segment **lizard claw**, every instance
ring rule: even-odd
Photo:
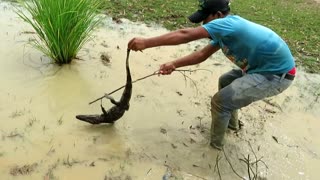
[[[113,97],[106,93],[104,96],[106,98],[110,100],[111,100],[115,101]]]

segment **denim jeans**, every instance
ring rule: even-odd
[[[216,148],[221,149],[224,144],[224,136],[226,129],[227,131],[228,126],[233,129],[237,129],[239,127],[237,115],[237,110],[250,104],[255,101],[256,101],[279,94],[289,87],[293,80],[284,79],[279,76],[275,75],[249,74],[243,74],[242,70],[236,70],[234,69],[222,75],[219,79],[219,91],[212,97],[211,102],[211,113],[212,117],[211,134],[211,142],[210,144]]]

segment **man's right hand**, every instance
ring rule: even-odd
[[[159,74],[164,75],[168,75],[172,73],[176,68],[173,61],[171,62],[169,62],[161,65],[159,70]]]
[[[136,37],[136,38],[131,39],[128,44],[128,49],[130,49],[134,51],[141,51],[147,48],[146,43],[146,39],[144,38],[140,38]]]

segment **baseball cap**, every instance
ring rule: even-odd
[[[188,17],[189,20],[194,23],[198,23],[202,21],[206,18],[212,13],[214,13],[218,11],[225,11],[230,10],[229,4],[229,0],[199,0],[199,9],[194,13]]]

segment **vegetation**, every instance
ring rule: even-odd
[[[33,45],[49,57],[53,59],[57,64],[63,64],[70,63],[75,57],[83,45],[89,38],[90,33],[99,22],[99,18],[97,18],[97,11],[101,4],[101,0],[32,0],[28,1],[19,1],[22,5],[31,15],[27,14],[22,10],[17,10],[17,14],[24,20],[30,24],[34,29],[39,37],[39,40],[34,41]]]
[[[281,1],[273,0],[266,1],[252,0],[244,0],[240,2],[236,1],[233,6],[234,12],[254,21],[263,24],[268,27],[269,27],[275,31],[287,42],[296,58],[297,64],[305,67],[310,72],[315,72],[320,73],[320,34],[319,36],[320,28],[320,20],[319,16],[320,4],[318,4],[314,1],[304,0],[285,0]]]
[[[320,30],[320,19],[318,14],[320,6],[319,4],[312,0],[282,0],[284,1],[272,0],[265,1],[257,0],[233,0],[231,6],[232,12],[253,21],[269,27],[278,33],[287,42],[296,58],[297,64],[305,67],[307,71],[320,73],[320,38],[319,34]],[[187,16],[189,15],[197,9],[198,0],[185,0],[181,1],[173,0],[115,0],[103,0],[104,3],[102,7],[105,11],[105,13],[115,18],[127,18],[134,21],[154,22],[162,24],[167,28],[171,30],[183,27],[195,26],[187,21]]]

